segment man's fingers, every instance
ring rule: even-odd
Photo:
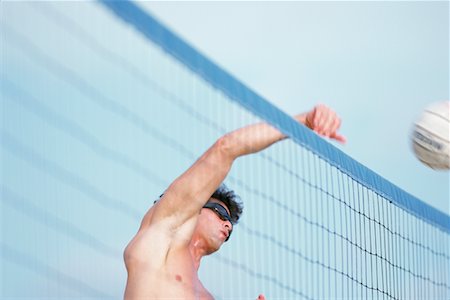
[[[316,125],[315,122],[317,109],[315,108],[309,113],[308,113],[306,117],[306,121],[305,125],[309,128],[313,130]]]
[[[343,144],[347,143],[346,142],[346,140],[345,136],[335,133],[331,135],[330,138],[334,139],[339,142]]]
[[[330,138],[332,135],[336,134],[340,127],[341,123],[341,122],[340,118],[336,117],[335,118],[333,121],[334,121],[330,128],[329,133]]]
[[[321,104],[314,107],[312,111],[307,114],[305,121],[305,125],[311,129],[318,134],[324,136],[334,139],[342,143],[346,143],[346,138],[343,136],[337,133],[341,125],[341,120],[333,110],[324,105]]]
[[[312,115],[313,120],[312,124],[314,129],[318,128],[320,126],[320,122],[323,114],[321,108],[319,107],[315,107],[314,110],[313,117]]]
[[[315,117],[315,121],[316,127],[314,128],[316,132],[322,135],[327,136],[331,136],[329,135],[333,133],[333,128],[337,117],[335,112],[326,106],[325,105],[321,105],[317,107],[317,112]]]
[[[322,134],[329,137],[329,136],[336,131],[333,129],[335,125],[337,118],[336,114],[333,112],[329,112],[323,126],[323,132]]]

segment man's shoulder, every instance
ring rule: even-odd
[[[166,255],[169,250],[170,244],[170,239],[166,237],[166,235],[159,233],[155,230],[152,230],[151,226],[144,229],[140,229],[138,233],[135,236],[129,243],[125,249],[124,254],[125,263],[128,265],[134,265],[145,266],[150,263],[154,264],[159,261],[163,261]]]
[[[148,264],[150,263],[159,265],[164,263],[167,259],[169,253],[179,255],[185,251],[187,251],[192,236],[190,227],[195,226],[195,222],[192,224],[186,224],[177,228],[172,228],[171,220],[159,220],[156,222],[152,222],[150,218],[144,219],[139,230],[127,246],[124,253],[125,261],[126,263],[142,265]]]

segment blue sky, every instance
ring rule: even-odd
[[[1,91],[2,129],[0,148],[2,160],[0,265],[5,276],[1,278],[0,295],[30,297],[68,297],[105,296],[122,297],[126,279],[122,251],[136,231],[142,216],[160,193],[224,132],[259,120],[200,79],[97,2],[0,2],[2,45]],[[146,2],[140,4],[198,49],[274,104],[292,115],[322,102],[336,109],[344,120],[342,131],[348,138],[347,145],[334,144],[354,158],[424,201],[448,213],[449,173],[432,171],[419,163],[410,151],[409,136],[414,117],[430,102],[448,99],[448,3],[272,2],[218,3],[196,2]],[[362,296],[361,282],[374,286],[375,276],[365,277],[358,267],[373,261],[372,275],[384,271],[386,258],[366,255],[373,243],[387,252],[395,241],[398,246],[392,259],[405,268],[418,268],[415,259],[403,253],[412,243],[400,235],[389,235],[381,242],[385,230],[379,227],[371,234],[362,215],[377,216],[374,208],[385,209],[381,220],[414,241],[414,251],[425,251],[423,260],[439,281],[448,282],[448,271],[440,268],[448,255],[431,256],[428,245],[438,253],[447,253],[446,235],[369,192],[368,200],[356,190],[349,192],[351,179],[335,174],[343,190],[316,175],[322,164],[309,152],[288,140],[256,155],[237,161],[227,180],[245,200],[246,212],[233,234],[233,242],[225,244],[221,252],[209,258],[200,271],[206,286],[220,297],[255,297],[258,293],[285,298],[293,293],[284,284],[310,295]],[[350,225],[371,238],[359,240],[357,235],[342,238]],[[328,197],[316,192],[322,187],[344,201],[324,201]],[[286,169],[308,180],[308,184],[300,184],[295,176],[286,177]],[[365,289],[366,298],[375,297],[376,291]],[[333,268],[351,275],[340,278]],[[288,168],[267,162],[273,158]],[[351,208],[359,200],[364,205]],[[318,201],[296,201],[310,198]]]
[[[408,192],[442,211],[449,213],[449,171],[433,171],[424,166],[415,158],[410,146],[410,136],[413,122],[424,108],[431,103],[449,99],[449,2],[404,2],[146,2],[141,5],[209,57],[287,113],[292,114],[308,109],[318,102],[332,106],[343,118],[342,133],[348,137],[347,145],[336,145],[349,155]]]

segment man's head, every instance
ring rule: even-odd
[[[199,237],[202,241],[203,246],[206,251],[206,254],[210,254],[218,250],[224,242],[228,240],[233,229],[233,225],[237,223],[241,214],[243,209],[239,197],[232,191],[228,189],[225,185],[221,185],[211,196],[200,212],[195,231],[194,236]],[[195,237],[194,240],[199,241]]]
[[[226,237],[225,241],[227,241],[231,235],[234,226],[238,221],[243,209],[242,203],[237,195],[233,191],[228,189],[223,183],[213,194],[203,208],[201,215],[204,215],[203,210],[207,210],[206,214],[210,216],[206,220],[210,219],[210,223],[205,226],[215,231],[216,223],[219,227],[217,229],[225,235]],[[203,223],[204,218],[200,218],[198,225]]]
[[[228,221],[230,228],[228,228],[228,236],[225,241],[228,241],[233,229],[233,227],[238,221],[242,212],[243,208],[238,196],[231,190],[229,190],[223,183],[213,194],[210,199],[203,207],[204,208],[209,209],[215,213],[220,220],[224,221]],[[228,225],[225,226],[228,227]]]

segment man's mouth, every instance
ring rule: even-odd
[[[228,239],[229,233],[229,232],[224,230],[221,230],[221,233],[223,233],[226,239],[227,237]]]

